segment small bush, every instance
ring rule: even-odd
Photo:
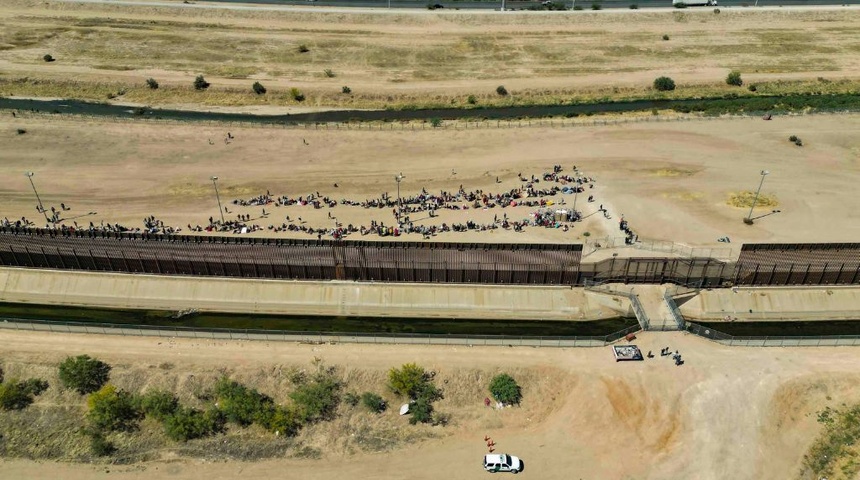
[[[159,390],[153,390],[144,394],[138,398],[140,409],[144,414],[157,420],[162,421],[175,412],[179,407],[178,399],[172,394],[168,392]]]
[[[47,54],[43,56],[43,60],[48,63],[53,62],[55,61],[54,57],[51,56],[53,55]]]
[[[799,138],[795,135],[791,135],[789,138],[789,141],[792,142],[796,142],[798,139]]]
[[[467,98],[467,103],[471,104],[469,105],[473,105],[477,104],[477,100],[475,96],[473,95],[469,95]]]
[[[720,9],[719,8],[715,8],[714,11],[715,14],[719,14],[720,13]]]
[[[351,94],[352,92],[351,88],[347,86],[343,86],[342,89],[342,93],[345,94]]]
[[[0,409],[5,410],[21,410],[29,406],[34,401],[34,397],[39,395],[45,391],[48,387],[48,383],[40,379],[29,379],[23,382],[16,379],[12,379],[0,385]]]
[[[591,8],[591,10],[601,10],[602,8],[601,4],[597,3],[592,3]]]
[[[673,5],[675,6],[673,7],[680,9],[688,8],[686,7],[688,6],[684,3],[678,3]]]
[[[675,89],[675,82],[671,78],[663,76],[658,78],[654,80],[653,85],[656,90],[661,91],[671,91]]]
[[[290,93],[293,99],[298,102],[301,102],[305,100],[305,95],[297,88],[291,88]]]
[[[798,139],[794,141],[794,144],[797,146],[802,147],[803,145],[803,144],[802,140],[798,138]]]
[[[575,5],[573,8],[574,11],[582,11],[583,9],[584,8],[580,5]]]
[[[589,237],[591,235],[590,232],[587,231],[583,233],[584,238],[585,237]]]
[[[330,69],[325,69],[324,71],[324,75],[328,78],[333,78],[336,76],[334,72]]]
[[[217,400],[218,407],[223,413],[226,420],[241,426],[248,426],[258,419],[263,412],[273,404],[271,398],[243,385],[225,378],[220,378],[214,388],[214,394]]]
[[[68,357],[59,365],[59,378],[63,386],[67,388],[76,390],[81,394],[88,394],[96,391],[103,387],[108,381],[111,368],[109,365],[96,359],[92,358],[87,355],[81,355],[76,357]]]
[[[430,119],[430,123],[432,127],[437,128],[441,126],[443,122],[441,118],[435,117]]]
[[[343,400],[348,406],[354,407],[358,405],[361,400],[360,396],[353,392],[348,392],[344,394]]]
[[[297,435],[302,426],[302,420],[297,409],[273,405],[267,409],[260,415],[259,424],[269,431],[280,435],[293,436]]]
[[[252,86],[252,89],[257,95],[261,95],[266,93],[267,91],[265,87],[259,82],[255,82]]]
[[[109,384],[90,395],[87,402],[89,409],[87,416],[93,426],[101,431],[131,431],[137,428],[137,423],[142,416],[132,395]]]
[[[224,426],[224,419],[221,413],[216,410],[201,411],[196,409],[181,407],[164,420],[165,434],[173,440],[184,442],[193,439],[205,437],[222,431]]]
[[[496,88],[496,93],[501,96],[506,96],[508,95],[508,91],[507,90],[503,85],[501,85]]]
[[[362,394],[361,399],[362,404],[370,411],[376,413],[381,413],[385,411],[387,407],[386,403],[382,397],[378,395],[371,392],[366,392]]]
[[[495,376],[491,381],[489,387],[490,392],[494,399],[504,404],[519,404],[522,398],[521,389],[515,380],[509,375],[504,373]]]
[[[757,86],[754,84],[752,84],[748,86],[748,90],[751,92],[756,92],[757,90]]]
[[[90,449],[93,454],[100,457],[109,456],[115,452],[116,448],[114,444],[106,439],[104,435],[101,431],[95,431],[90,433],[89,432],[90,442]]]
[[[298,47],[298,51],[301,53],[305,53],[309,52],[309,48],[304,44],[300,44]]]
[[[17,130],[17,134],[19,135],[23,135],[27,133],[27,131],[26,129],[18,128]],[[1,379],[0,379],[1,382],[3,380]]]
[[[392,368],[388,374],[388,386],[395,394],[406,397],[412,398],[416,398],[418,392],[427,381],[430,378],[423,368],[414,363],[409,363],[402,365],[400,369]]]
[[[299,387],[289,395],[296,407],[300,418],[305,422],[313,422],[332,419],[340,400],[340,393],[341,384],[333,376],[325,374],[318,374],[312,381]]]
[[[740,72],[736,71],[731,71],[726,78],[726,84],[734,86],[742,86],[743,83]]]
[[[203,75],[198,75],[195,79],[193,84],[195,89],[199,91],[207,89],[210,85],[210,83],[206,81]]]
[[[634,10],[638,9],[638,4],[631,4],[629,7],[629,9]]]
[[[153,78],[148,78],[146,81],[146,85],[151,89],[158,89],[159,87],[159,83]]]
[[[415,401],[410,407],[410,415],[409,423],[413,425],[420,423],[431,423],[433,419],[433,413],[434,409],[431,401],[422,398]]]
[[[663,40],[666,41],[670,40],[670,39],[669,35],[665,34],[662,37]]]

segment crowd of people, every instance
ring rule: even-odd
[[[562,194],[578,194],[594,188],[595,179],[585,175],[574,165],[572,174],[564,174],[562,166],[556,164],[550,172],[526,177],[521,172],[516,176],[522,184],[518,187],[496,192],[485,191],[481,189],[466,190],[462,184],[457,191],[441,191],[437,194],[423,189],[417,194],[394,197],[385,192],[378,197],[361,200],[346,198],[335,199],[318,191],[301,196],[274,195],[270,192],[246,199],[233,199],[230,204],[239,207],[260,207],[263,214],[254,219],[248,213],[232,214],[225,205],[223,214],[232,215],[228,221],[222,213],[217,217],[210,216],[207,224],[194,226],[187,224],[185,229],[168,225],[152,215],[143,219],[143,228],[104,223],[84,225],[67,225],[56,215],[60,210],[51,209],[55,216],[51,228],[73,231],[80,230],[157,234],[166,234],[214,232],[244,234],[267,230],[274,233],[297,232],[312,236],[339,239],[355,234],[361,235],[394,236],[417,234],[427,238],[446,232],[490,231],[500,229],[520,232],[527,228],[557,228],[567,232],[574,224],[584,218],[581,211],[567,207]],[[300,217],[291,218],[288,214],[281,223],[263,226],[255,222],[269,217],[277,208],[291,206],[310,206],[315,209],[336,208],[390,209],[393,219],[391,224],[373,220],[367,225],[342,224],[329,211],[328,216],[334,223],[330,226],[312,226]],[[492,221],[479,222],[475,220],[453,223],[427,224],[427,220],[437,217],[440,210],[487,210],[499,208],[505,211],[494,214]],[[35,227],[35,223],[23,217],[19,220],[4,219],[1,226]],[[523,207],[533,209],[528,214],[516,220],[508,218],[507,210],[514,207]],[[629,243],[636,242],[636,236],[622,216],[620,226]],[[598,211],[610,219],[608,212],[601,204]],[[594,203],[594,194],[589,194],[585,203]],[[419,220],[412,219],[416,214],[428,216]],[[63,203],[61,211],[69,209]]]

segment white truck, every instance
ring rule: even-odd
[[[686,6],[717,6],[717,0],[673,0],[673,7]]]

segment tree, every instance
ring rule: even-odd
[[[427,383],[428,376],[423,368],[414,363],[403,364],[400,369],[393,368],[388,372],[389,388],[396,394],[412,398],[416,398],[417,394],[424,384]]]
[[[503,373],[495,376],[491,381],[489,387],[490,392],[494,399],[504,404],[519,404],[521,400],[522,396],[520,387],[517,383],[514,378],[507,374]]]
[[[82,355],[75,357],[68,357],[59,365],[59,378],[64,387],[76,390],[81,394],[88,394],[97,391],[106,384],[109,378],[111,367],[107,364],[99,360],[92,358],[87,355]]]
[[[743,83],[740,72],[736,71],[731,71],[726,78],[726,84],[734,86],[742,86]]]
[[[267,91],[265,87],[259,82],[255,82],[252,86],[253,91],[257,94],[260,95],[265,94]]]
[[[675,89],[675,83],[672,79],[668,77],[663,76],[654,80],[653,86],[656,90],[661,91],[671,91]]]
[[[117,389],[115,386],[108,384],[90,395],[87,402],[89,409],[87,416],[94,427],[103,431],[131,431],[137,428],[137,422],[143,416],[136,404],[137,403],[131,394],[125,391]]]
[[[53,62],[55,61],[54,57],[51,56],[53,55],[47,54],[43,56],[43,60],[48,63]]]
[[[366,392],[362,394],[361,399],[362,404],[372,412],[376,413],[380,413],[386,410],[387,405],[384,399],[380,396],[374,393],[370,392]]]
[[[199,91],[207,89],[210,85],[210,83],[206,81],[203,75],[198,75],[195,79],[194,83],[193,84],[195,89]]]
[[[409,423],[413,425],[420,423],[430,423],[433,419],[433,413],[434,409],[431,401],[425,398],[418,398],[410,407],[410,418]]]
[[[175,412],[179,407],[178,399],[172,394],[168,392],[160,390],[151,390],[138,398],[139,408],[144,414],[157,420],[162,421]]]
[[[153,78],[148,78],[146,81],[146,85],[151,89],[158,89],[159,85],[157,81]]]
[[[501,96],[506,96],[508,95],[508,91],[506,89],[503,85],[499,85],[496,89],[496,93]]]

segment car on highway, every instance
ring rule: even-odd
[[[506,454],[488,454],[484,456],[483,464],[483,468],[487,471],[492,473],[505,472],[516,474],[522,471],[523,465],[522,461],[518,457]]]

